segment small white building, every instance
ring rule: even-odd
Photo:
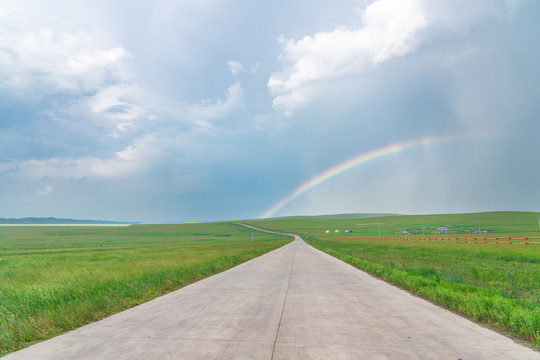
[[[336,229],[335,232],[335,233],[339,233],[340,231]]]
[[[325,233],[329,234],[330,232],[330,230],[326,230]]]

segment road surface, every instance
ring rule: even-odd
[[[517,359],[540,359],[540,354],[507,338],[372,277],[344,263],[305,244],[299,237],[292,243],[244,264],[108,318],[6,356],[5,360],[28,359],[115,359],[401,359],[504,360]]]

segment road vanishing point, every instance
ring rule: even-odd
[[[489,360],[540,359],[540,353],[519,344],[510,339],[375,278],[304,243],[298,236],[294,241],[278,249],[231,269],[105,319],[8,355],[4,360],[35,359],[236,359],[415,359]]]

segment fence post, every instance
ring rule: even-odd
[[[527,245],[527,237],[524,237],[524,244]]]
[[[495,243],[498,244],[499,244],[498,239],[499,238],[495,237]]]
[[[508,244],[512,244],[510,235],[508,238]]]

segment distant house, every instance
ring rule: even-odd
[[[446,234],[454,232],[459,232],[464,231],[456,227],[452,228],[446,226],[442,226],[444,227],[437,227],[437,230],[432,234]]]
[[[405,229],[401,231],[400,234],[410,234],[409,230],[407,229]]]
[[[326,230],[325,233],[329,234],[330,232],[330,230]]]
[[[339,233],[340,231],[336,229],[335,232],[335,233]]]
[[[451,229],[445,226],[443,227],[437,227],[437,231],[435,233],[439,234],[450,233],[451,231]]]

